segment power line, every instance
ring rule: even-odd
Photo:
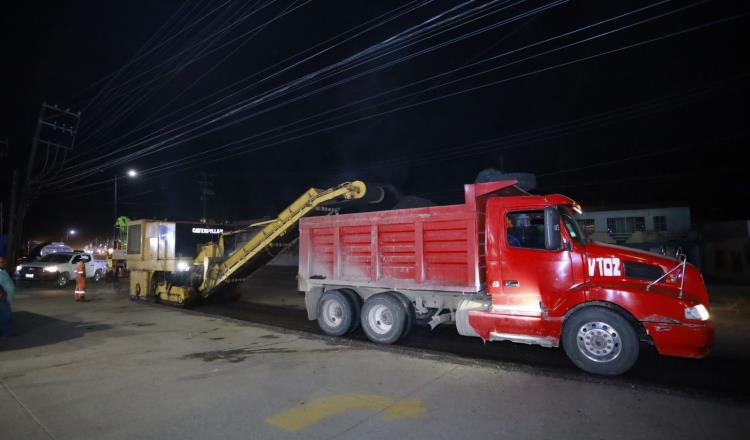
[[[599,38],[624,29],[630,28],[639,24],[656,19],[653,17],[648,19],[610,31],[604,32],[592,37],[585,38],[576,42],[572,43],[534,55],[499,66],[466,76],[460,78],[440,85],[439,87],[442,87],[469,79],[491,71],[496,70],[523,62],[535,58],[549,54],[563,49]],[[291,138],[287,138],[287,140],[293,140],[307,135],[314,134],[354,123],[364,120],[370,119],[374,117],[380,116],[404,109],[431,102],[446,97],[454,96],[459,92],[455,92],[447,95],[442,95],[428,100],[405,106],[401,106],[396,108],[378,113],[374,115],[366,116],[347,122],[336,124],[313,131],[301,136],[296,136]],[[242,144],[242,143],[261,136],[270,132],[285,128],[300,121],[296,121],[293,123],[289,124],[248,137],[222,145],[206,151],[199,153],[193,156],[203,156],[215,153],[223,149],[231,151],[236,151],[237,149],[246,147],[258,143]],[[336,108],[336,109],[323,112],[323,114],[345,108],[369,99],[370,98],[365,98],[365,99]],[[341,118],[342,117],[338,117],[310,125],[301,129],[293,130],[296,131],[309,128]],[[462,70],[465,68],[461,68],[457,69],[454,69],[429,78],[433,79],[458,70]],[[412,96],[416,93],[424,93],[425,89],[421,91],[394,99],[397,100],[402,99],[406,97]],[[178,162],[182,161],[183,163],[191,157],[180,159]],[[256,151],[265,147],[262,146],[249,151]],[[508,80],[516,79],[524,76],[522,75],[518,77],[512,77]],[[367,108],[373,108],[382,105],[382,103]],[[303,118],[303,121],[311,119],[313,117]],[[492,58],[498,58],[506,54],[502,54]],[[666,14],[661,14],[655,18],[659,18]],[[280,142],[275,142],[270,145],[277,145]],[[385,92],[377,95],[382,95],[389,92]],[[186,139],[189,140],[195,138],[193,137]],[[677,10],[681,10],[685,8],[680,8]],[[509,52],[517,52],[517,50]],[[288,135],[288,131],[284,133]],[[160,149],[167,148],[168,147],[163,147]],[[428,90],[438,87],[433,87]],[[528,46],[535,46],[536,44]],[[231,146],[236,145],[235,148]],[[185,138],[181,141],[184,142]],[[418,81],[423,82],[424,80]],[[392,100],[387,102],[392,102]]]
[[[657,37],[594,55],[559,64],[519,75],[479,86],[461,90],[450,94],[444,95],[407,106],[403,106],[353,121],[331,127],[327,127],[326,130],[353,123],[376,116],[378,116],[429,102],[433,102],[438,99],[442,99],[486,87],[557,68],[563,67],[578,62],[585,61],[602,56],[661,40],[708,27],[747,15],[745,14],[738,14],[738,15],[714,21]],[[317,129],[315,132],[303,135],[285,139],[281,141],[255,148],[250,151],[253,151],[306,136],[322,131]],[[225,158],[234,156],[238,154],[232,154],[231,156],[225,156]],[[249,151],[238,153],[243,155]],[[162,166],[160,170],[165,169]]]
[[[165,147],[159,147],[168,141],[161,141],[153,146],[145,148],[136,153],[142,155],[146,151],[150,151],[149,155],[154,153],[152,152],[160,151],[164,149],[176,145],[174,144]],[[528,16],[529,12],[527,12],[515,16],[510,19],[503,20],[502,23],[503,24]],[[545,7],[535,9],[531,12],[540,12],[543,10],[561,3],[563,1],[558,1],[550,4]],[[122,161],[132,159],[132,155],[126,155],[112,161],[115,162]],[[184,136],[201,127],[197,127],[172,137]],[[222,125],[215,129],[207,131],[210,132],[219,129],[224,128],[228,125]],[[217,114],[218,113],[214,113],[206,117],[201,118],[201,120],[205,120],[207,118]],[[235,123],[247,119],[246,117],[234,122]],[[175,129],[169,131],[174,133]],[[203,135],[207,132],[199,134]],[[192,139],[196,136],[189,138]],[[311,74],[306,77],[310,77]],[[186,140],[182,140],[183,143]]]
[[[358,122],[398,111],[411,108],[440,100],[494,86],[517,79],[524,78],[541,73],[597,58],[659,41],[719,24],[746,16],[750,13],[743,13],[710,22],[639,42],[569,61],[538,69],[503,79],[464,89],[393,109],[320,129],[300,135],[273,142],[247,150],[224,155],[221,159],[200,159],[202,165],[261,150],[276,145],[345,126]],[[168,168],[162,167],[157,171],[162,171]],[[235,147],[235,151],[239,148]]]
[[[199,105],[205,101],[240,84],[247,82],[261,74],[325,45],[361,28],[365,29],[334,44],[320,50],[272,74],[276,75],[290,70],[325,53],[338,46],[379,27],[432,2],[434,0],[414,0],[362,23],[319,43],[292,55],[278,62],[264,68],[253,74],[211,93],[206,96],[195,101],[184,108],[185,109]],[[142,125],[100,145],[105,146],[119,141],[143,128],[160,123],[165,119],[175,115],[184,109],[178,109],[177,111],[148,120],[144,120]],[[204,108],[213,106],[258,84],[257,82],[225,96],[213,104],[207,104]],[[167,128],[174,124],[182,121],[187,117],[197,114],[196,112],[165,126]],[[386,17],[393,12],[398,12],[391,17]],[[371,23],[377,20],[381,21],[371,26]]]

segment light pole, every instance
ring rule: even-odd
[[[74,229],[69,229],[66,234],[66,243],[69,242],[70,236],[75,236],[76,232],[76,230]]]

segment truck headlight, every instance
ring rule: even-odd
[[[709,313],[704,305],[700,304],[695,306],[686,308],[684,310],[685,318],[688,319],[705,321],[709,319]]]
[[[22,270],[22,266],[21,265],[17,265],[16,268],[16,272],[20,272]]]
[[[43,270],[46,272],[57,272],[58,270],[58,266],[47,266],[46,268],[45,266]]]
[[[177,263],[177,270],[182,272],[189,271],[190,267],[190,266],[187,262],[181,261]]]

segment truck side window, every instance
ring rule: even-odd
[[[508,245],[512,247],[536,249],[545,249],[544,226],[544,210],[535,210],[533,211],[521,211],[508,213],[506,217],[506,237]]]

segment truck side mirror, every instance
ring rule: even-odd
[[[561,247],[560,214],[556,206],[545,207],[544,213],[545,225],[545,248],[548,250],[559,250]]]

